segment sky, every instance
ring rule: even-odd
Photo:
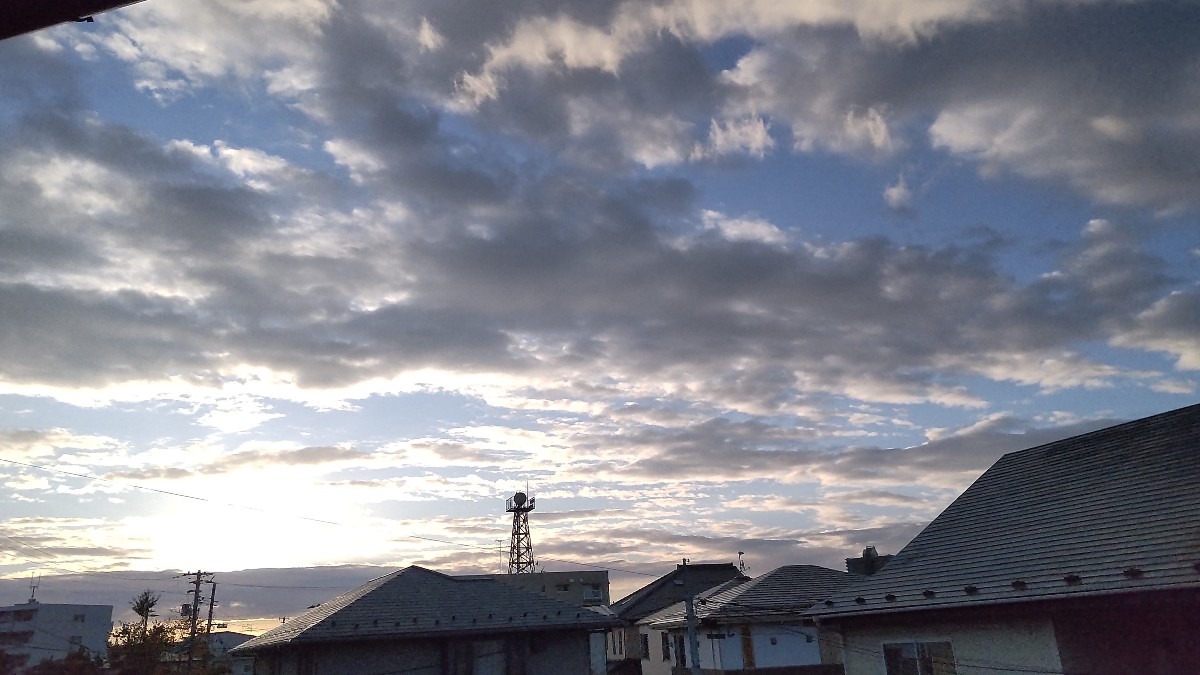
[[[534,554],[544,569],[609,568],[615,600],[687,558],[697,562],[745,561],[752,575],[799,562],[838,568],[868,544],[895,553],[1001,454],[1197,402],[1200,349],[1200,6],[1193,3],[1084,0],[812,0],[787,4],[765,0],[437,0],[153,0],[0,43],[0,604],[23,602],[38,574],[40,601],[105,600],[126,619],[128,599],[145,587],[165,592],[164,607],[185,601],[180,570],[217,572],[221,620],[286,616],[379,574],[414,563],[451,573],[499,571],[510,530],[504,498],[529,489]]]

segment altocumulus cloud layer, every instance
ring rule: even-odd
[[[725,560],[746,549],[762,571],[790,561],[835,565],[867,542],[894,551],[1001,453],[1192,401],[1200,358],[1196,220],[1200,205],[1200,11],[1186,3],[1082,2],[724,2],[389,2],[150,1],[99,19],[95,29],[66,26],[0,44],[0,434],[10,460],[104,478],[94,481],[15,464],[5,469],[4,491],[16,507],[4,523],[5,571],[418,563],[454,570],[494,568],[501,497],[531,480],[546,510],[534,540],[549,569],[566,559],[656,572],[676,557]],[[226,524],[221,543],[201,551],[175,524],[195,518]]]

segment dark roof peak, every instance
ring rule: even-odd
[[[813,615],[849,615],[883,611],[911,611],[940,607],[1016,602],[1039,598],[1093,595],[1183,587],[1200,588],[1200,577],[1191,564],[1200,559],[1200,540],[1191,535],[1200,519],[1200,403],[1004,455],[926,527],[881,570],[855,587],[853,596],[838,594],[830,607],[816,606]]]

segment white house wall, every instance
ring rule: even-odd
[[[751,626],[751,634],[754,652],[755,666],[759,668],[800,665],[813,665],[821,663],[821,653],[816,629],[797,626],[759,624]]]
[[[955,658],[955,672],[959,675],[1027,675],[1031,672],[1061,672],[1062,668],[1052,623],[1048,620],[1013,620],[1000,622],[978,623],[911,623],[904,625],[845,628],[841,631],[843,663],[846,675],[886,675],[882,646],[887,643],[920,642],[950,642]],[[836,642],[836,636],[826,636],[832,642]]]
[[[753,650],[755,668],[812,665],[822,664],[820,645],[816,629],[790,625],[764,624],[754,624],[747,626],[730,625],[717,628],[701,627],[698,632],[699,658],[701,669],[738,670],[751,667],[744,659],[743,640],[743,630],[748,629]],[[663,663],[664,668],[653,672],[663,675],[670,673],[670,663]],[[650,675],[651,671],[647,670],[643,661],[643,675]],[[687,635],[680,630],[674,634]]]
[[[663,659],[662,648],[663,635],[667,632],[652,629],[640,625],[641,632],[647,635],[649,650],[648,658],[641,660],[642,675],[671,675],[672,657],[670,650],[670,642],[668,633],[668,649],[667,658]]]

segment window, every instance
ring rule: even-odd
[[[885,665],[887,675],[956,675],[954,656],[950,642],[916,642],[912,643],[888,643],[883,645]]]
[[[85,614],[73,614],[73,621],[81,623],[85,622],[86,616]]]
[[[649,641],[649,635],[644,633],[640,635],[641,641],[641,658],[647,660],[650,658]]]
[[[661,641],[662,660],[665,662],[670,660],[670,640],[668,634],[665,632],[660,633]]]
[[[570,584],[556,584],[556,591],[561,593],[570,591]]]

